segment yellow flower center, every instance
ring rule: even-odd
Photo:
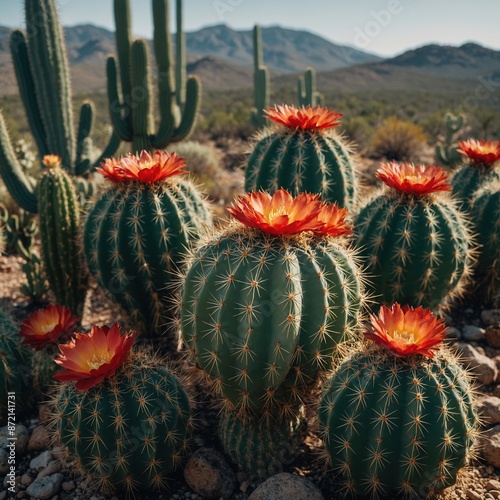
[[[397,330],[393,331],[392,336],[395,340],[403,340],[406,344],[415,343],[415,336],[414,332],[409,332],[405,330],[403,331],[395,331]]]
[[[102,366],[103,365],[109,362],[109,354],[107,353],[99,355],[95,354],[87,361],[87,364],[90,370],[96,370]]]
[[[287,215],[287,211],[286,211],[285,207],[279,207],[278,209],[270,211],[267,216],[269,221],[272,222],[274,219],[284,215]]]
[[[424,181],[425,177],[419,174],[414,175],[408,174],[404,176],[405,178],[406,179],[415,183],[420,183],[423,179]]]
[[[143,162],[141,161],[140,165],[141,169],[142,170],[149,169],[153,168],[156,164],[157,163],[153,161],[149,161]]]
[[[43,334],[46,334],[50,332],[57,326],[58,322],[56,321],[49,323],[45,323],[41,325],[40,330]]]

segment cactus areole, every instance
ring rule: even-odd
[[[301,401],[306,387],[316,381],[319,373],[329,368],[338,344],[346,338],[357,323],[362,291],[356,260],[338,237],[351,233],[344,219],[346,210],[320,202],[316,195],[301,194],[295,198],[281,189],[272,196],[266,193],[252,193],[240,197],[229,210],[242,224],[235,223],[207,238],[192,254],[188,262],[182,297],[181,316],[183,337],[197,363],[211,378],[216,392],[223,397],[226,409],[260,414],[275,410],[282,412]]]
[[[265,114],[273,125],[261,132],[257,133],[255,146],[248,159],[245,175],[245,190],[249,192],[264,190],[272,193],[282,188],[288,190],[295,196],[303,192],[319,194],[322,200],[337,203],[342,207],[350,209],[356,205],[356,188],[355,167],[349,147],[335,130],[340,123],[341,114],[321,106],[296,108],[292,106],[284,105],[268,109]]]
[[[455,483],[458,471],[466,465],[471,454],[478,427],[478,421],[473,394],[468,375],[452,352],[442,344],[445,326],[443,321],[434,317],[428,309],[404,307],[395,304],[390,308],[382,307],[379,317],[371,316],[372,328],[365,336],[374,342],[360,344],[342,363],[335,372],[321,401],[319,412],[320,427],[331,467],[344,478],[346,488],[350,494],[378,499],[393,498],[397,496],[424,498]]]

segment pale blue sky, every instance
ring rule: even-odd
[[[314,32],[334,42],[353,46],[382,55],[389,56],[429,43],[458,45],[468,41],[475,41],[491,48],[500,49],[500,31],[498,25],[500,17],[500,0],[267,0],[184,0],[184,26],[189,32],[204,26],[225,23],[236,29],[249,29],[256,23],[266,26],[278,24],[282,26]],[[63,24],[68,25],[91,23],[113,30],[112,0],[58,0]],[[149,0],[131,0],[133,12],[133,30],[136,35],[151,37],[151,9]],[[23,26],[23,0],[0,0],[0,25]]]

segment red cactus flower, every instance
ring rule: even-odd
[[[445,325],[443,320],[432,315],[431,310],[420,307],[415,309],[408,306],[401,307],[396,302],[390,309],[384,306],[380,308],[379,316],[370,315],[373,331],[365,333],[365,336],[381,346],[389,350],[397,356],[406,356],[414,354],[420,354],[430,358],[434,357],[434,352],[442,342],[445,337]]]
[[[172,176],[187,173],[184,169],[186,165],[184,159],[179,157],[174,153],[170,154],[165,151],[157,151],[152,155],[145,150],[138,156],[130,153],[126,156],[118,159],[109,158],[101,163],[101,168],[97,168],[96,171],[100,172],[103,176],[114,182],[118,182],[137,181],[143,183],[155,183]]]
[[[434,166],[414,165],[407,163],[390,162],[381,164],[375,175],[379,179],[383,181],[386,185],[399,191],[420,196],[427,195],[434,192],[445,191],[451,191],[451,187],[447,180],[448,175],[443,169]]]
[[[60,156],[53,154],[48,154],[50,155],[45,155],[42,160],[43,165],[48,168],[56,168],[60,166],[62,162],[62,158]]]
[[[317,218],[323,204],[318,200],[318,196],[303,193],[294,198],[283,188],[271,195],[265,192],[248,193],[237,198],[232,207],[227,209],[235,218],[247,226],[259,229],[267,233],[275,235],[289,235],[317,229],[319,224]]]
[[[329,109],[325,107],[317,106],[313,108],[310,106],[298,108],[287,105],[278,105],[274,108],[270,108],[265,111],[266,116],[272,121],[280,124],[288,128],[306,130],[317,130],[330,129],[340,125],[340,119],[342,114]]]
[[[491,166],[500,160],[500,141],[491,141],[479,140],[481,141],[470,139],[472,140],[463,141],[458,143],[459,149],[456,151],[466,156],[475,164],[485,166]]]
[[[120,326],[116,323],[110,327],[106,326],[100,327],[94,326],[89,334],[78,334],[67,344],[59,345],[60,353],[54,361],[65,369],[53,375],[57,380],[66,382],[75,381],[77,390],[86,390],[100,383],[105,379],[112,377],[127,359],[135,337],[135,332],[128,332],[122,336]]]
[[[36,349],[40,349],[44,346],[52,343],[56,343],[63,335],[70,332],[78,322],[78,318],[72,315],[70,310],[65,307],[55,305],[51,305],[46,308],[39,310],[30,315],[23,323],[20,328],[20,334],[23,338],[22,343],[29,345]]]
[[[352,226],[348,225],[345,219],[348,212],[346,208],[339,208],[335,202],[331,204],[324,204],[318,214],[317,219],[320,224],[314,232],[318,235],[325,236],[343,236],[352,234]]]

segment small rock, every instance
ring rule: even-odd
[[[323,500],[324,498],[320,490],[309,480],[300,476],[287,473],[281,473],[271,477],[259,486],[248,498],[248,500]]]
[[[8,491],[4,490],[0,492],[0,500],[2,500],[6,499],[7,492]]]
[[[462,335],[465,340],[472,341],[477,341],[482,340],[485,336],[485,331],[484,329],[477,326],[471,325],[466,325],[462,330]]]
[[[64,446],[57,446],[52,449],[52,453],[55,459],[57,459],[61,460],[67,457],[67,452]]]
[[[25,473],[21,478],[21,484],[25,486],[29,486],[33,481],[33,479],[29,474]]]
[[[488,463],[495,467],[500,467],[500,425],[496,425],[496,426],[490,429],[483,434],[481,438],[481,453]]]
[[[39,408],[39,419],[41,423],[42,424],[47,425],[50,423],[51,417],[52,412],[51,414],[50,406],[47,404],[41,404]]]
[[[62,483],[62,487],[63,491],[68,492],[74,490],[76,486],[73,480],[65,482]]]
[[[478,352],[475,348],[468,344],[460,344],[459,348],[462,353],[462,362],[465,366],[469,366],[477,377],[478,382],[484,385],[489,385],[496,379],[497,373],[497,369],[494,361],[486,356]]]
[[[59,460],[54,460],[49,463],[47,467],[43,469],[38,473],[37,478],[39,478],[47,476],[53,474],[57,472],[60,472],[61,468],[61,464]]]
[[[64,475],[57,473],[52,475],[37,479],[27,488],[26,492],[31,496],[39,500],[47,500],[52,497],[58,493],[62,483]]]
[[[33,431],[27,447],[28,451],[39,451],[46,450],[50,443],[50,435],[48,429],[43,425],[38,425]]]
[[[486,484],[485,486],[488,491],[493,490],[500,490],[500,481],[493,479],[489,479]]]
[[[491,425],[500,424],[500,398],[493,396],[489,396],[480,401],[479,409],[483,417],[485,422]]]
[[[496,348],[500,348],[500,326],[488,326],[485,331],[485,337],[486,341],[491,347]]]
[[[483,310],[481,314],[481,319],[487,326],[500,324],[500,309],[492,309],[490,310]]]
[[[455,327],[450,327],[446,328],[446,334],[447,338],[450,338],[461,339],[462,335],[460,329],[459,329]]]
[[[52,453],[50,450],[48,450],[41,453],[41,454],[34,458],[30,461],[30,468],[39,471],[42,469],[47,467],[49,463],[52,459],[53,458]]]
[[[482,500],[484,499],[483,495],[477,492],[471,488],[470,488],[466,490],[466,493],[467,499],[472,500]]]
[[[233,471],[227,463],[223,455],[217,451],[210,448],[200,448],[191,456],[186,464],[184,471],[184,477],[189,487],[199,495],[208,498],[229,498],[236,487],[236,478]]]
[[[0,437],[12,437],[16,438],[16,454],[22,455],[26,450],[29,439],[29,434],[28,430],[25,426],[20,424],[16,424],[14,434],[14,436],[11,436],[7,426],[2,427],[0,430]]]
[[[9,471],[10,467],[8,463],[9,457],[9,453],[6,448],[0,447],[0,475],[5,475]]]

